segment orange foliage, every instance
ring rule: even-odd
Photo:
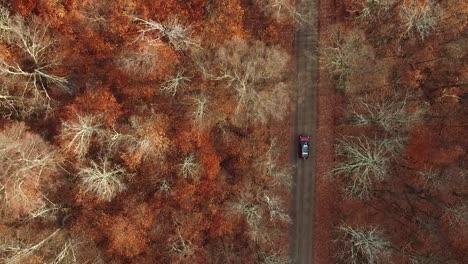
[[[113,95],[109,90],[109,88],[104,86],[105,87],[98,87],[101,89],[89,90],[80,96],[76,97],[73,103],[66,107],[64,115],[65,115],[66,119],[71,119],[75,118],[76,114],[88,114],[100,116],[105,123],[110,126],[119,118],[122,113],[121,106],[117,101]]]

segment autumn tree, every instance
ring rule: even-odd
[[[27,113],[33,108],[37,109],[36,104],[48,103],[50,99],[48,91],[50,85],[58,87],[65,91],[69,92],[69,84],[67,78],[53,73],[53,68],[57,65],[58,61],[53,55],[53,51],[54,41],[48,36],[48,27],[35,17],[29,19],[25,19],[20,16],[12,16],[8,10],[3,5],[0,9],[0,41],[18,49],[20,53],[17,58],[10,58],[0,55],[0,75],[8,79],[14,79],[21,83],[22,88],[17,87],[16,82],[2,82],[1,85],[4,86],[2,95],[10,99],[10,107],[15,106],[14,108]],[[19,96],[27,97],[31,99],[33,103],[23,105],[14,103],[11,99]]]
[[[337,256],[343,263],[358,264],[363,264],[361,263],[369,264],[386,263],[390,254],[390,243],[385,236],[382,231],[376,228],[370,228],[366,229],[356,228],[343,224],[338,229],[340,234],[339,235],[338,243],[340,243],[340,247]]]
[[[30,132],[24,123],[13,123],[5,128],[0,134],[0,197],[2,201],[1,211],[13,219],[26,216],[37,217],[55,213],[61,207],[57,206],[51,206],[45,194],[46,184],[51,183],[51,179],[59,174],[59,165],[61,159],[56,150],[39,136]]]
[[[237,102],[237,106],[235,110],[236,115],[245,113],[254,120],[265,123],[267,119],[273,118],[281,120],[287,112],[278,111],[276,106],[286,105],[289,100],[289,93],[288,86],[284,85],[283,81],[286,77],[286,67],[289,61],[289,55],[285,52],[276,47],[269,47],[262,42],[258,41],[250,42],[240,39],[235,39],[212,53],[208,53],[204,51],[194,56],[194,59],[206,79],[225,82],[229,93],[234,90],[234,95]],[[279,91],[283,96],[275,96]]]

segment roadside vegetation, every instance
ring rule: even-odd
[[[468,237],[466,231],[460,231],[461,226],[466,226],[466,191],[468,187],[466,168],[468,162],[466,132],[467,65],[465,28],[468,9],[466,4],[459,5],[454,1],[411,1],[361,0],[341,4],[348,13],[347,19],[337,19],[333,25],[327,25],[323,29],[327,36],[321,43],[321,72],[335,88],[334,94],[339,105],[334,114],[336,122],[334,126],[335,140],[333,161],[327,179],[336,189],[334,214],[336,218],[332,225],[340,225],[334,232],[334,241],[326,241],[337,251],[330,254],[329,262],[347,263],[465,263]],[[451,57],[464,58],[455,61]]]

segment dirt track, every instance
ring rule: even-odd
[[[313,217],[315,174],[315,158],[316,154],[314,150],[316,140],[317,122],[317,102],[318,80],[318,20],[319,0],[304,0],[299,9],[302,14],[306,14],[310,19],[310,23],[302,26],[296,34],[297,83],[297,109],[295,129],[296,133],[291,140],[293,144],[298,145],[298,135],[302,134],[311,136],[311,154],[308,160],[303,161],[298,159],[298,147],[295,148],[293,160],[297,160],[296,166],[295,185],[293,189],[291,205],[291,211],[293,222],[291,229],[290,242],[290,252],[293,263],[301,264],[312,263],[313,249],[313,231],[314,215]]]

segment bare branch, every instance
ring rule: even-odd
[[[91,163],[91,167],[87,167],[80,170],[79,175],[82,179],[82,184],[85,191],[94,193],[101,199],[106,201],[110,201],[119,193],[126,189],[125,185],[122,181],[122,177],[125,176],[126,172],[124,169],[117,166],[111,166],[110,161],[105,160],[100,164],[98,164],[93,161]]]
[[[400,132],[404,131],[414,123],[421,119],[422,110],[416,110],[412,112],[408,111],[409,97],[407,96],[402,97],[398,96],[395,96],[390,98],[385,98],[380,100],[360,99],[357,104],[351,107],[350,116],[352,124],[361,125],[370,125],[375,124],[379,125],[389,132]]]
[[[274,186],[278,185],[281,186],[288,187],[292,186],[292,173],[290,167],[281,167],[279,164],[280,151],[276,144],[276,140],[273,139],[270,144],[268,151],[264,154],[258,162],[257,165],[261,167],[262,173],[264,173],[271,177],[271,184]]]
[[[265,14],[270,16],[274,18],[280,22],[291,19],[300,24],[309,22],[309,19],[305,15],[300,13],[294,5],[295,1],[291,0],[255,0],[255,2]]]
[[[182,164],[179,165],[180,169],[180,174],[181,174],[183,178],[188,178],[192,179],[198,176],[202,169],[201,165],[200,165],[196,159],[195,155],[192,153],[185,157],[182,163]]]
[[[390,253],[390,244],[386,239],[381,231],[376,228],[368,229],[367,230],[363,229],[353,228],[346,225],[339,226],[340,236],[339,241],[341,244],[340,252],[338,254],[339,258],[349,264],[370,264],[385,263]]]
[[[7,215],[14,218],[29,215],[33,217],[40,216],[36,214],[42,210],[49,210],[48,199],[41,192],[43,185],[42,181],[45,177],[49,177],[58,173],[58,166],[61,160],[56,151],[40,137],[27,131],[26,126],[22,123],[14,123],[0,133],[0,197],[2,201],[0,208]]]
[[[287,211],[282,208],[281,202],[278,198],[264,193],[262,199],[263,197],[263,200],[267,205],[268,210],[270,215],[270,219],[271,221],[278,220],[288,223],[292,223],[292,221]]]
[[[8,264],[19,264],[24,263],[25,259],[31,256],[35,252],[44,246],[44,245],[61,231],[61,229],[58,229],[44,239],[37,243],[30,245],[23,245],[15,246],[13,245],[0,249],[7,254],[7,257],[3,258],[3,263]]]
[[[291,259],[287,256],[282,256],[278,254],[274,253],[268,253],[264,251],[260,251],[259,254],[259,255],[261,259],[258,263],[259,264],[289,264],[293,263]]]
[[[200,95],[192,98],[195,110],[191,113],[191,115],[194,119],[195,124],[199,126],[203,125],[206,122],[208,113],[207,114],[208,99],[205,95]]]
[[[175,96],[178,90],[186,87],[186,83],[191,81],[189,80],[192,80],[188,77],[184,76],[182,72],[178,72],[177,75],[170,78],[163,83],[161,89],[162,91],[170,94],[173,96]]]
[[[373,185],[381,181],[386,177],[389,167],[391,159],[397,149],[394,145],[398,143],[390,140],[372,140],[366,137],[345,137],[337,141],[336,148],[336,154],[339,159],[335,164],[331,172],[332,177],[342,177],[346,183],[345,191],[349,194],[358,196],[360,198],[366,198]]]
[[[52,51],[53,41],[47,37],[48,30],[48,26],[43,24],[36,18],[26,22],[22,17],[18,16],[11,17],[8,11],[2,7],[0,11],[0,30],[4,31],[6,35],[4,39],[8,43],[16,46],[24,52],[31,61],[28,65],[7,64],[2,57],[2,74],[8,74],[12,76],[22,75],[28,79],[33,79],[35,87],[41,87],[45,92],[45,82],[56,85],[68,92],[68,82],[66,78],[54,75],[48,72],[52,66],[56,65],[56,61],[48,58],[49,53]],[[25,70],[25,67],[32,68],[31,70]]]
[[[92,140],[99,136],[103,134],[102,124],[97,117],[92,115],[88,115],[82,116],[78,115],[77,120],[70,122],[64,122],[62,125],[61,137],[69,142],[66,147],[66,150],[72,151],[80,159],[85,158],[89,150]]]
[[[445,208],[445,215],[448,217],[450,225],[457,225],[464,226],[468,225],[468,207],[466,204],[462,204],[458,206],[448,207]]]
[[[441,14],[441,9],[436,6],[435,2],[428,0],[422,2],[414,0],[405,0],[400,10],[400,16],[403,21],[405,29],[404,35],[407,36],[415,33],[423,40],[429,36],[436,28],[439,22]]]
[[[186,26],[180,23],[177,18],[172,17],[166,21],[162,22],[158,22],[151,20],[146,20],[139,18],[135,17],[134,20],[144,26],[139,32],[140,32],[139,40],[140,39],[147,35],[151,35],[155,39],[163,39],[167,41],[175,50],[179,51],[186,50],[191,47],[199,47],[198,43],[195,42],[192,38],[192,31],[191,26]]]
[[[180,230],[178,228],[177,231],[177,238],[173,240],[173,241],[171,245],[171,251],[172,251],[179,255],[180,257],[185,258],[192,255],[194,253],[193,250],[191,242],[185,239],[184,238],[181,234]]]

